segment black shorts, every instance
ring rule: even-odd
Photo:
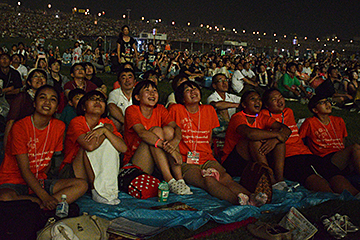
[[[333,152],[321,158],[321,162],[317,164],[316,169],[319,173],[321,175],[327,180],[328,180],[337,175],[348,175],[350,172],[349,166],[348,165],[345,169],[341,170],[334,164],[332,162],[332,158],[336,153],[337,152]]]
[[[289,180],[299,182],[303,185],[305,184],[306,179],[310,176],[314,174],[316,174],[311,166],[317,161],[322,161],[322,159],[318,156],[310,154],[306,154],[302,155],[296,155],[288,157],[285,158],[284,173],[284,177]]]
[[[226,171],[229,175],[233,177],[237,177],[242,175],[243,171],[247,165],[248,164],[248,160],[244,159],[237,151],[235,146],[234,148],[231,153],[230,153],[226,159],[222,164],[222,165],[226,170]]]

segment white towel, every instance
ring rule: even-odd
[[[95,176],[94,183],[94,187],[100,196],[106,199],[110,202],[118,198],[118,177],[120,164],[119,153],[113,146],[109,140],[105,139],[101,145],[95,150],[90,152],[86,151],[87,155]]]

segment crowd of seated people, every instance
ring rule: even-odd
[[[154,45],[150,44],[144,53],[137,53],[128,34],[130,28],[125,26],[118,41],[118,46],[120,70],[114,78],[114,87],[111,91],[96,73],[104,63],[97,47],[93,56],[90,49],[82,49],[79,43],[75,43],[70,59],[63,62],[52,53],[40,53],[32,70],[23,53],[14,50],[12,55],[0,51],[0,65],[1,93],[10,108],[9,113],[3,117],[5,157],[0,166],[0,200],[30,199],[45,208],[53,209],[64,192],[72,203],[90,188],[93,201],[113,205],[119,204],[117,178],[121,165],[129,163],[136,165],[148,174],[154,174],[168,182],[171,192],[181,195],[193,194],[189,185],[200,187],[213,196],[235,204],[260,206],[268,202],[265,194],[254,194],[231,178],[240,176],[249,162],[258,162],[269,167],[272,187],[278,190],[287,190],[285,179],[299,182],[312,191],[341,193],[344,189],[360,199],[359,191],[344,177],[351,173],[360,174],[360,148],[358,144],[345,147],[344,140],[347,134],[343,118],[331,116],[333,105],[358,111],[357,102],[360,98],[358,79],[360,67],[356,61],[351,60],[343,61],[333,60],[327,56],[302,60],[260,54],[255,56],[236,53],[222,55],[215,53],[196,53],[168,51],[157,53]],[[293,111],[285,106],[285,98],[307,103],[314,116],[306,120],[299,130],[296,124]],[[57,180],[47,178],[47,172],[52,167],[49,160],[57,151],[64,153]],[[212,79],[211,87],[214,91],[205,102],[201,102],[205,76]],[[212,148],[213,137],[221,137],[225,143],[220,155],[214,156]],[[175,91],[168,96],[157,88],[161,80]],[[72,62],[69,75],[71,79],[60,73],[61,67],[68,63]]]

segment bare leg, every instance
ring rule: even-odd
[[[230,189],[237,197],[239,193],[245,193],[243,194],[249,195],[250,193],[249,191],[238,183],[234,181],[230,175],[221,167],[221,168],[214,166],[215,169],[218,170],[218,171],[220,175],[220,180],[219,178],[220,183],[227,187],[229,189]]]
[[[31,201],[36,203],[40,205],[41,207],[42,202],[39,198],[31,196],[25,195],[17,195],[17,194],[14,190],[7,188],[3,188],[5,189],[0,189],[0,201],[6,201],[23,200],[31,200]]]
[[[85,194],[88,188],[87,182],[85,180],[81,179],[60,179],[62,180],[58,180],[54,186],[53,192],[54,192],[53,198],[54,196],[60,203],[62,194],[66,194],[68,203],[71,203],[75,201],[79,198],[84,194]]]
[[[139,146],[133,156],[131,162],[135,165],[140,167],[144,172],[148,174],[152,174],[154,170],[154,161],[151,154],[149,147],[145,142],[141,142]]]
[[[84,153],[83,160],[84,166],[87,176],[87,181],[90,185],[91,189],[95,188],[94,187],[93,185],[94,183],[95,175],[93,170],[91,166],[91,164],[85,151]]]
[[[181,170],[181,164],[175,164],[176,160],[177,161],[182,163],[182,156],[179,151],[179,147],[177,146],[175,151],[170,155],[171,154],[167,154],[169,159],[171,169],[175,179],[178,180],[183,178]],[[170,141],[174,139],[174,128],[166,126],[163,128],[164,138],[165,140]]]
[[[227,187],[218,181],[213,177],[202,177],[201,172],[201,170],[197,168],[195,168],[188,170],[188,171],[184,177],[187,183],[191,184],[192,185],[203,189],[213,196],[223,200],[225,200],[233,204],[238,205],[239,203],[238,196],[232,191]],[[222,181],[227,182],[227,178]],[[245,194],[248,194],[248,191],[246,191]]]
[[[270,167],[266,156],[261,154],[260,155],[259,149],[260,147],[263,143],[259,141],[249,141],[248,144],[248,151],[251,157],[252,160],[253,158],[253,161],[262,163]],[[277,177],[272,174],[270,175],[271,183],[274,184],[277,182]]]
[[[334,155],[331,160],[333,164],[337,166],[340,170],[342,170],[347,167],[350,163],[350,165],[354,170],[357,174],[360,174],[360,145],[358,144],[354,144],[350,146],[341,151],[340,151],[335,154]]]
[[[147,174],[152,174],[154,167],[154,162],[160,170],[162,174],[165,181],[170,181],[173,177],[170,171],[170,165],[166,154],[163,150],[159,148],[155,148],[154,146],[150,146],[144,142],[141,142],[132,159],[132,163],[142,168]],[[154,127],[149,130],[156,134],[159,138],[164,139],[163,129],[158,127]]]
[[[305,187],[310,190],[318,192],[333,192],[328,182],[323,178],[315,174],[313,174],[306,179],[305,183]]]
[[[345,190],[349,191],[353,196],[356,196],[359,192],[344,176],[339,175],[332,177],[329,181],[330,185],[334,192],[338,193],[342,193]]]
[[[285,155],[285,143],[281,143],[277,144],[271,153],[271,154],[273,157],[273,167],[274,171],[275,179],[277,182],[282,181],[284,181],[284,177],[283,175],[284,171]]]
[[[77,178],[83,179],[87,181],[88,179],[88,178],[85,167],[84,166],[84,149],[82,148],[80,148],[72,164],[75,176]]]
[[[165,181],[169,182],[173,177],[170,171],[170,166],[169,161],[167,155],[163,150],[159,148],[155,148],[154,146],[149,146],[151,154],[157,166],[160,170],[162,174]],[[164,133],[162,128],[158,127],[153,127],[155,128],[149,129],[160,138],[163,139],[165,138]]]

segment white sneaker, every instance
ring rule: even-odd
[[[288,191],[289,188],[285,181],[281,181],[276,183],[273,185],[272,184],[272,189],[275,190],[284,191]]]
[[[341,215],[337,213],[334,216],[334,218],[345,231],[345,232],[350,233],[351,233],[355,232],[359,230],[359,227],[355,226],[354,224],[350,222],[350,218],[346,215]]]
[[[92,195],[92,199],[97,202],[110,205],[117,205],[121,202],[120,199],[116,198],[110,201],[105,198],[104,198],[98,194],[98,192],[94,189],[91,190]]]
[[[346,237],[347,234],[345,230],[339,225],[338,221],[335,220],[334,217],[330,217],[332,218],[324,218],[322,221],[327,232],[331,235],[336,239],[341,239],[345,237]]]
[[[193,193],[190,188],[190,187],[186,185],[185,181],[183,179],[177,180],[176,180],[173,178],[168,182],[170,191],[178,195],[189,195],[193,194]]]

